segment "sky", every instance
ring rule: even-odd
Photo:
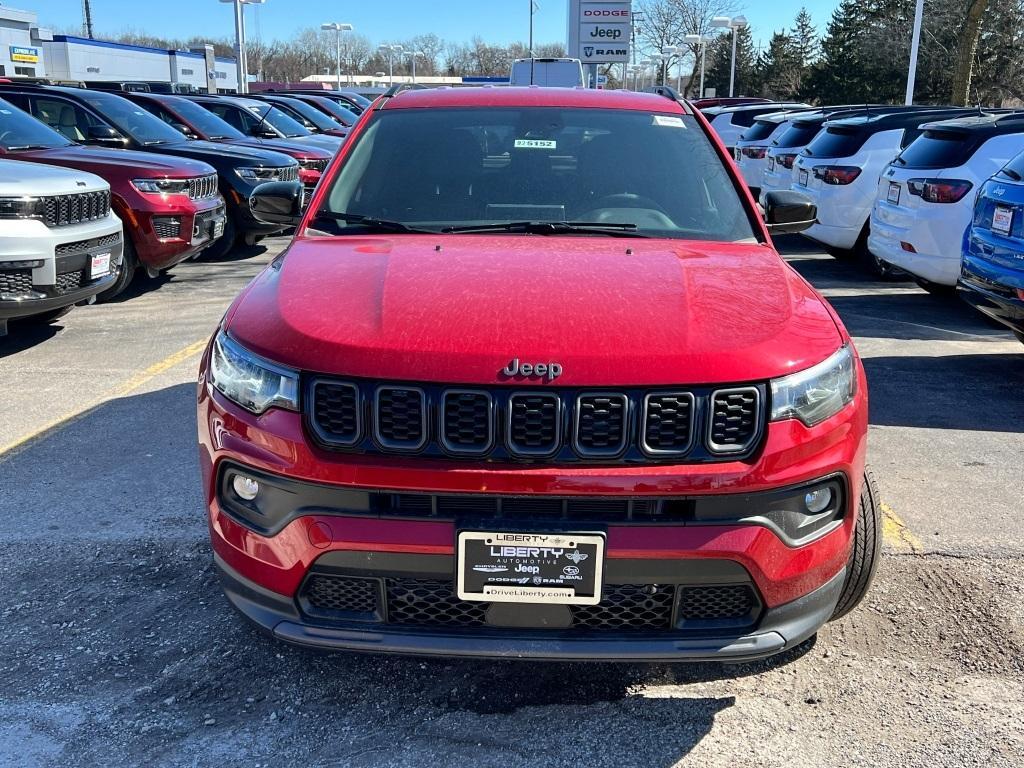
[[[417,0],[267,0],[264,6],[247,10],[247,29],[251,38],[258,27],[263,39],[289,38],[296,30],[330,20],[353,24],[357,32],[376,42],[405,39],[417,34],[434,33],[448,40],[467,41],[477,34],[489,42],[504,43],[528,39],[529,0],[442,0],[436,3]],[[141,2],[137,0],[91,0],[95,37],[111,36],[127,30],[174,38],[185,38],[202,33],[215,37],[233,37],[232,5],[212,0],[171,0],[167,2]],[[801,6],[807,7],[821,32],[840,0],[735,0],[752,25],[755,41],[765,45],[774,31],[789,28]],[[82,0],[17,0],[5,4],[39,13],[40,24],[61,30],[81,26]],[[541,6],[535,17],[535,43],[563,41],[566,33],[567,0],[538,0]]]

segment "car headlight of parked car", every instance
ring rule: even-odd
[[[227,398],[252,413],[261,414],[273,406],[298,411],[299,376],[296,371],[272,363],[250,352],[220,331],[214,341],[210,365],[210,377],[212,385]]]
[[[42,198],[30,196],[23,196],[19,197],[0,197],[0,218],[41,218],[44,214],[44,204]]]
[[[137,179],[132,181],[132,185],[141,192],[155,194],[189,194],[189,181],[182,179]]]
[[[850,345],[846,345],[824,361],[811,368],[771,381],[772,403],[771,420],[797,418],[807,426],[813,426],[836,414],[854,398],[856,391],[856,373],[853,354]]]

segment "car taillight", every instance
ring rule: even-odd
[[[847,185],[853,182],[861,174],[862,168],[851,166],[819,166],[814,168],[814,176],[829,185]]]
[[[907,182],[908,193],[921,197],[925,202],[944,204],[958,203],[974,186],[969,180],[919,179],[912,179]]]
[[[741,150],[743,155],[752,159],[764,159],[767,153],[767,148],[763,147],[746,147]]]
[[[776,161],[786,169],[792,169],[796,159],[796,154],[780,154],[776,156]]]

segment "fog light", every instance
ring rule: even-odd
[[[832,500],[832,488],[824,487],[805,493],[804,502],[807,509],[811,514],[817,514],[822,512],[827,509]],[[236,484],[238,479],[236,477]]]
[[[255,499],[259,491],[259,483],[254,479],[240,475],[235,475],[233,479],[232,484],[234,491],[241,499],[249,501]]]

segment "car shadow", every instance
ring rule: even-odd
[[[7,336],[0,336],[0,359],[17,354],[53,338],[63,330],[63,318],[48,324],[33,323],[25,320],[9,320]]]

